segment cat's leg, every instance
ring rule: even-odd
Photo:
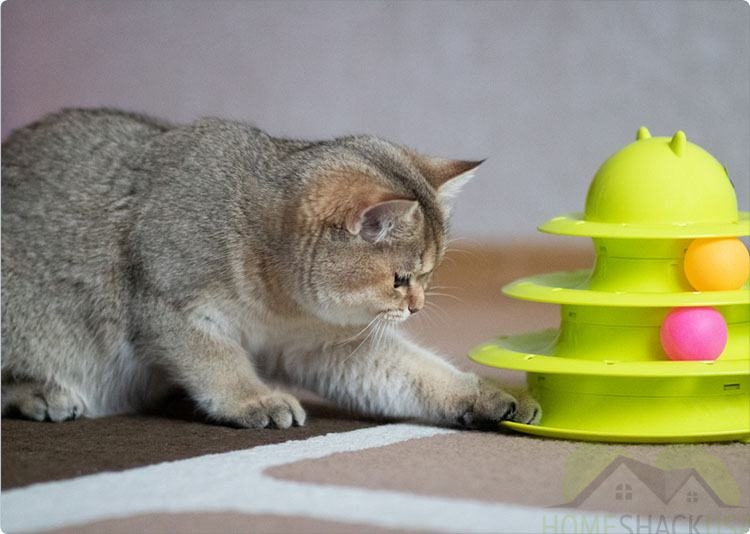
[[[294,424],[304,425],[306,415],[298,400],[289,394],[271,389],[260,380],[252,366],[248,356],[238,344],[225,340],[213,339],[198,332],[187,332],[180,353],[170,351],[169,367],[173,374],[202,409],[214,420],[227,424],[251,428],[262,428],[272,426],[286,429]]]
[[[510,420],[533,424],[539,422],[541,411],[537,403],[526,394],[517,398],[504,391],[498,384],[470,373],[460,371],[441,358],[397,335],[377,344],[366,342],[357,348],[357,344],[328,347],[324,353],[286,354],[279,367],[286,378],[352,410],[395,417],[413,417],[444,424],[455,424],[471,427],[491,425],[502,420]]]
[[[276,427],[281,428],[304,424],[306,415],[298,400],[290,394],[271,389],[259,378],[248,355],[238,342],[227,335],[216,325],[217,321],[201,314],[191,317],[184,317],[176,312],[163,308],[158,317],[152,316],[151,327],[157,328],[143,344],[147,347],[158,347],[158,363],[177,382],[184,387],[195,402],[213,420],[229,425],[250,428]]]
[[[63,421],[90,415],[91,410],[99,409],[86,394],[82,377],[93,380],[89,362],[95,360],[92,341],[85,323],[80,318],[80,309],[66,286],[47,284],[44,278],[17,275],[12,268],[14,264],[3,257],[2,362],[2,414],[15,413],[34,420]]]
[[[3,415],[16,411],[25,417],[39,421],[52,421],[56,422],[76,419],[82,416],[84,412],[84,404],[81,398],[73,391],[53,383],[47,384],[30,381],[9,381],[2,384],[2,411]]]

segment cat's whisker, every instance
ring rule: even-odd
[[[465,242],[473,246],[477,246],[477,247],[481,246],[478,240],[466,237],[462,237],[458,236],[460,237],[455,237],[451,238],[446,241],[446,246],[449,247],[453,244],[459,242]]]
[[[438,292],[427,292],[426,291],[425,296],[436,297],[443,297],[450,298],[460,303],[463,303],[464,301],[458,297],[455,296],[450,294]]]
[[[347,338],[338,341],[333,344],[336,345],[342,345],[347,343],[356,339],[361,335],[365,333],[368,329],[372,327],[375,322],[380,318],[381,318],[381,314],[378,314],[363,328],[355,334]]]
[[[379,323],[375,330],[375,333],[373,337],[373,347],[379,347],[382,343],[384,333],[388,328],[387,323]]]
[[[449,324],[446,318],[436,314],[433,314],[429,315],[431,321],[434,326],[435,324],[435,328],[445,328]],[[427,341],[424,342],[427,343]]]
[[[478,258],[479,256],[476,250],[471,249],[453,248],[447,247],[445,253],[445,259],[451,258],[451,255],[457,254],[461,254],[469,256],[471,258]]]
[[[422,315],[424,323],[423,324],[431,326],[433,328],[443,328],[447,323],[446,318],[442,314],[440,310],[434,309],[431,305],[430,307],[426,306],[423,311],[424,311],[423,315]],[[435,313],[431,312],[435,311]]]
[[[382,322],[382,329],[378,343],[378,345],[382,345],[390,339],[392,339],[392,334],[399,328],[400,324],[393,323],[387,322]]]
[[[421,320],[428,322],[431,327],[435,328],[439,326],[436,322],[436,318],[430,313],[433,311],[432,306],[429,305],[432,303],[425,303],[425,307],[423,310],[424,313],[420,315]],[[444,324],[445,324],[444,318],[440,317]]]
[[[368,325],[365,330],[369,329],[369,331],[366,335],[349,355],[344,359],[342,363],[345,363],[354,356],[355,353],[364,345],[366,341],[372,337],[375,332],[377,332],[382,324],[382,321],[378,320],[382,318],[383,314],[381,313],[376,316]]]
[[[426,310],[430,312],[435,311],[440,319],[444,322],[446,321],[448,316],[447,312],[440,307],[437,303],[431,302],[425,302]]]
[[[350,353],[343,359],[342,364],[343,364],[350,360],[356,353],[359,349],[367,340],[367,339],[371,337],[373,331],[370,331],[367,336],[360,341],[360,342],[351,353]]]
[[[436,289],[453,289],[455,290],[459,289],[463,289],[459,286],[451,286],[435,285],[431,285],[429,289],[431,290]]]

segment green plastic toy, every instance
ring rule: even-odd
[[[517,280],[503,288],[504,293],[514,298],[561,305],[560,328],[516,336],[504,336],[471,350],[470,359],[487,366],[526,371],[529,389],[542,406],[544,418],[538,427],[510,422],[501,423],[517,431],[544,436],[596,441],[639,442],[688,442],[750,439],[750,285],[731,291],[695,291],[687,281],[683,267],[684,253],[694,238],[750,236],[750,213],[738,211],[735,191],[724,167],[705,150],[689,142],[680,130],[672,137],[652,137],[646,128],[641,127],[634,142],[612,155],[598,170],[590,186],[583,213],[572,213],[551,219],[538,228],[545,233],[592,237],[597,259],[592,270],[547,274]],[[695,361],[673,361],[667,358],[659,339],[661,323],[673,307],[712,306],[722,314],[728,326],[728,342],[717,360]]]

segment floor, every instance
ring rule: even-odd
[[[572,528],[613,523],[612,532],[634,530],[647,518],[668,517],[670,533],[700,514],[703,529],[710,531],[713,519],[734,529],[750,528],[750,446],[742,443],[679,445],[612,445],[536,438],[506,431],[462,432],[406,422],[370,418],[341,411],[309,395],[302,396],[309,420],[304,427],[285,430],[241,430],[208,424],[186,399],[175,397],[156,413],[75,421],[57,424],[8,419],[2,420],[2,527],[5,532],[41,531],[70,532],[373,532],[384,531],[571,532]],[[466,360],[467,350],[500,334],[509,334],[557,326],[558,307],[515,301],[501,295],[500,287],[516,278],[537,273],[590,267],[593,255],[588,244],[547,238],[529,243],[512,243],[501,246],[456,245],[433,280],[442,295],[407,325],[412,336],[461,367],[499,378],[511,385],[523,384],[523,374],[481,367]],[[635,488],[627,501],[617,500],[613,481]],[[682,491],[701,496],[698,502],[678,502]],[[650,532],[660,531],[656,518]]]

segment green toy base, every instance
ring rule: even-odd
[[[574,375],[528,373],[529,390],[543,407],[544,415],[540,426],[508,424],[513,428],[522,432],[546,436],[585,440],[628,442],[693,442],[750,439],[750,394],[748,390],[750,376],[649,377],[578,376]]]
[[[559,335],[555,330],[502,338],[474,349],[469,357],[480,364],[527,372],[529,389],[541,406],[544,414],[540,427],[507,422],[508,427],[521,432],[550,437],[594,441],[631,442],[694,442],[750,439],[750,363],[742,353],[724,355],[740,357],[704,362],[675,362],[667,360],[594,360],[550,355],[558,346]]]
[[[609,433],[598,431],[573,430],[561,428],[555,428],[544,425],[530,425],[507,421],[503,421],[500,425],[520,433],[552,438],[585,441],[623,443],[687,443],[725,441],[737,441],[750,442],[750,434],[733,432],[717,433],[712,434],[698,433],[690,435],[684,433],[674,434],[659,434],[645,435],[641,433],[634,435],[625,435],[621,433]]]

